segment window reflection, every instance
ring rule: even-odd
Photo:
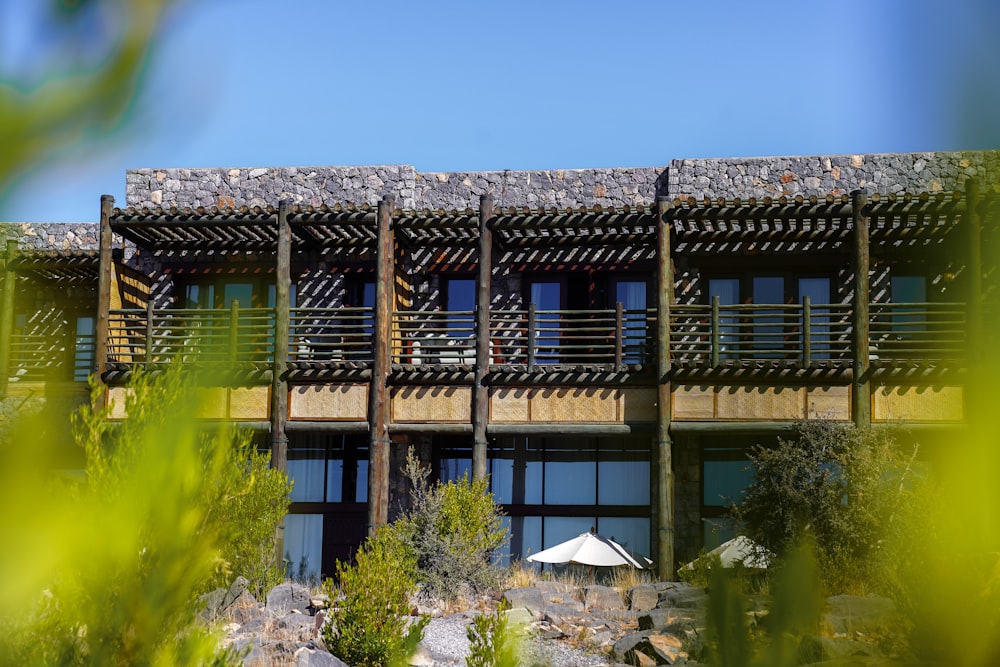
[[[304,582],[318,581],[320,577],[322,558],[323,530],[323,516],[319,514],[289,514],[285,520],[284,544],[286,568],[286,577]]]

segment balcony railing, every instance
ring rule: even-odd
[[[456,365],[473,366],[475,362],[474,312],[470,311],[398,311],[393,313],[393,325],[392,346],[394,363],[406,365]]]
[[[62,335],[58,333],[40,332],[39,333],[13,334],[11,338],[10,377],[16,381],[38,381],[42,380],[77,381],[86,381],[90,373],[94,371],[95,347],[95,336],[81,334],[73,336]]]
[[[619,303],[614,310],[536,310],[531,304],[527,310],[494,311],[491,315],[491,364],[496,365],[524,365],[530,367],[545,365],[577,365],[615,367],[645,364],[651,361],[655,337],[655,322],[648,310],[625,310]]]
[[[757,304],[721,305],[717,300],[710,305],[672,305],[669,329],[672,362],[692,367],[715,367],[743,361],[764,361],[806,367],[829,363],[847,365],[852,359],[852,308],[846,304]],[[610,310],[503,310],[491,312],[489,354],[491,367],[514,366],[538,370],[566,365],[611,370],[635,370],[655,363],[657,329],[654,310],[628,310],[619,305]],[[109,332],[109,363],[121,365],[154,364],[180,358],[183,362],[270,365],[273,361],[275,316],[273,309],[226,309],[111,310]],[[903,304],[871,304],[869,351],[872,362],[957,361],[964,357],[966,342],[965,305],[956,303],[907,303]],[[373,358],[375,321],[373,308],[295,308],[290,311],[289,362],[302,366],[369,364]],[[475,320],[474,311],[397,311],[392,314],[391,360],[396,365],[474,367],[476,359]],[[50,338],[13,337],[12,368],[39,376],[44,368],[63,363],[74,378],[81,375],[74,365],[92,366],[92,339],[52,344]]]
[[[776,305],[766,304],[720,305],[717,299],[710,305],[676,305],[671,307],[670,340],[673,361],[688,364],[715,366],[733,361],[752,360],[784,360],[808,366],[820,360],[851,361],[851,306],[839,304],[812,304],[806,299],[803,304]]]
[[[290,337],[289,360],[300,364],[350,362],[365,364],[373,361],[374,308],[368,307],[349,308],[293,308],[290,313]]]
[[[231,309],[126,309],[112,310],[109,315],[109,362],[129,365],[165,363],[177,359],[189,363],[266,365],[272,362],[274,345],[274,309],[256,308],[241,309],[235,304]]]
[[[961,359],[966,353],[966,320],[965,305],[961,303],[893,303],[887,304],[871,304],[870,309],[869,353],[872,361],[928,359]]]

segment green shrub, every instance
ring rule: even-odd
[[[374,536],[367,539],[357,553],[354,566],[338,561],[337,570],[340,597],[331,580],[325,581],[325,588],[332,602],[332,622],[324,625],[322,632],[324,641],[332,653],[353,667],[378,667],[406,665],[409,657],[414,653],[429,619],[421,618],[407,626],[406,616],[409,610],[410,598],[415,590],[415,562],[412,555],[395,535],[393,526],[380,527]]]
[[[510,627],[506,611],[510,608],[505,600],[501,600],[495,612],[489,614],[485,613],[475,616],[467,629],[467,634],[470,644],[470,651],[466,659],[466,667],[517,667],[519,663],[516,631]]]
[[[922,471],[915,464],[916,447],[902,448],[891,429],[861,429],[829,422],[806,422],[799,426],[799,439],[792,441],[781,440],[776,448],[756,447],[750,456],[756,474],[741,503],[732,512],[750,538],[780,557],[805,537],[814,540],[824,584],[829,593],[885,592],[902,551],[909,542],[907,517],[924,491]]]
[[[0,447],[0,521],[7,548],[0,551],[0,573],[5,584],[0,595],[0,654],[8,664],[57,665],[213,665],[236,661],[233,655],[219,650],[219,638],[197,618],[197,597],[231,568],[243,566],[267,547],[254,543],[242,551],[231,521],[236,516],[269,524],[251,526],[273,546],[274,518],[283,513],[289,489],[281,476],[260,470],[260,461],[245,459],[247,444],[223,429],[206,434],[205,425],[194,420],[196,395],[187,388],[190,378],[174,370],[154,376],[137,375],[128,387],[127,420],[111,423],[106,410],[84,410],[76,421],[76,440],[88,453],[86,481],[52,476],[47,453],[59,444],[35,440],[39,428],[28,423]],[[239,509],[240,498],[253,497],[267,489],[267,513]],[[95,386],[95,402],[102,397]]]
[[[507,531],[502,522],[503,515],[489,490],[488,478],[469,482],[467,475],[457,482],[427,484],[428,473],[410,452],[407,459],[406,473],[411,485],[411,509],[394,524],[395,534],[415,558],[418,578],[427,594],[440,599],[450,600],[465,592],[477,594],[497,585],[502,574],[494,561],[495,553],[507,540]]]

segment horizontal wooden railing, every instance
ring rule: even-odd
[[[274,310],[264,308],[241,308],[235,301],[231,309],[115,309],[109,313],[109,362],[133,365],[164,363],[175,360],[192,363],[242,363],[265,365],[272,362],[274,345]]]
[[[536,366],[553,364],[615,367],[650,363],[655,339],[655,322],[647,309],[625,310],[620,303],[610,310],[537,310],[532,303],[527,310],[495,311],[491,313],[491,364]]]
[[[870,327],[869,352],[871,359],[879,361],[901,359],[958,359],[964,356],[966,351],[966,320],[965,303],[884,303],[870,305]]]
[[[737,360],[789,360],[807,367],[820,360],[850,361],[851,357],[851,307],[843,304],[811,304],[807,298],[800,304],[757,304],[721,305],[717,299],[710,305],[676,305],[671,307],[670,340],[673,361],[714,366]]]
[[[370,363],[373,359],[374,308],[369,307],[352,307],[348,308],[292,308],[290,314],[290,336],[289,355],[290,361],[305,364],[316,362],[326,363],[342,361]]]
[[[772,360],[805,367],[827,362],[849,363],[852,359],[851,306],[844,304],[756,304],[721,305],[716,298],[711,305],[671,305],[669,335],[673,363],[692,366],[714,367],[744,360]],[[489,365],[534,368],[571,365],[615,370],[650,366],[655,360],[657,328],[654,309],[627,310],[619,303],[614,309],[580,310],[495,310],[490,315]],[[246,363],[263,366],[273,363],[275,312],[271,309],[234,306],[228,309],[123,309],[110,311],[109,362],[121,365],[152,364],[178,359],[188,362]],[[966,354],[965,307],[959,303],[872,304],[868,351],[872,361],[959,360]],[[295,308],[290,311],[289,361],[306,366],[350,362],[366,364],[373,360],[374,308]],[[396,365],[474,367],[476,346],[474,311],[396,311],[392,313],[391,358]],[[38,375],[43,367],[92,363],[92,342],[53,343],[23,335],[12,338],[12,368]]]
[[[452,365],[473,366],[475,362],[474,311],[395,311],[393,315],[392,337],[393,363],[407,365]]]
[[[11,338],[10,371],[12,380],[19,381],[56,380],[61,381],[85,381],[94,369],[95,349],[95,337],[91,335],[70,335],[66,333],[34,332],[25,334],[14,333]]]

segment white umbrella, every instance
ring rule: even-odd
[[[555,563],[565,563],[572,562],[594,566],[610,566],[629,565],[642,570],[653,563],[648,558],[642,558],[644,565],[639,559],[628,552],[624,547],[610,539],[589,532],[549,548],[527,557],[527,561],[532,562]]]
[[[745,536],[740,535],[721,544],[704,555],[709,556],[718,554],[722,567],[732,567],[740,561],[746,568],[764,569],[768,567],[771,555],[768,551]],[[694,562],[686,564],[682,569],[691,569]]]

